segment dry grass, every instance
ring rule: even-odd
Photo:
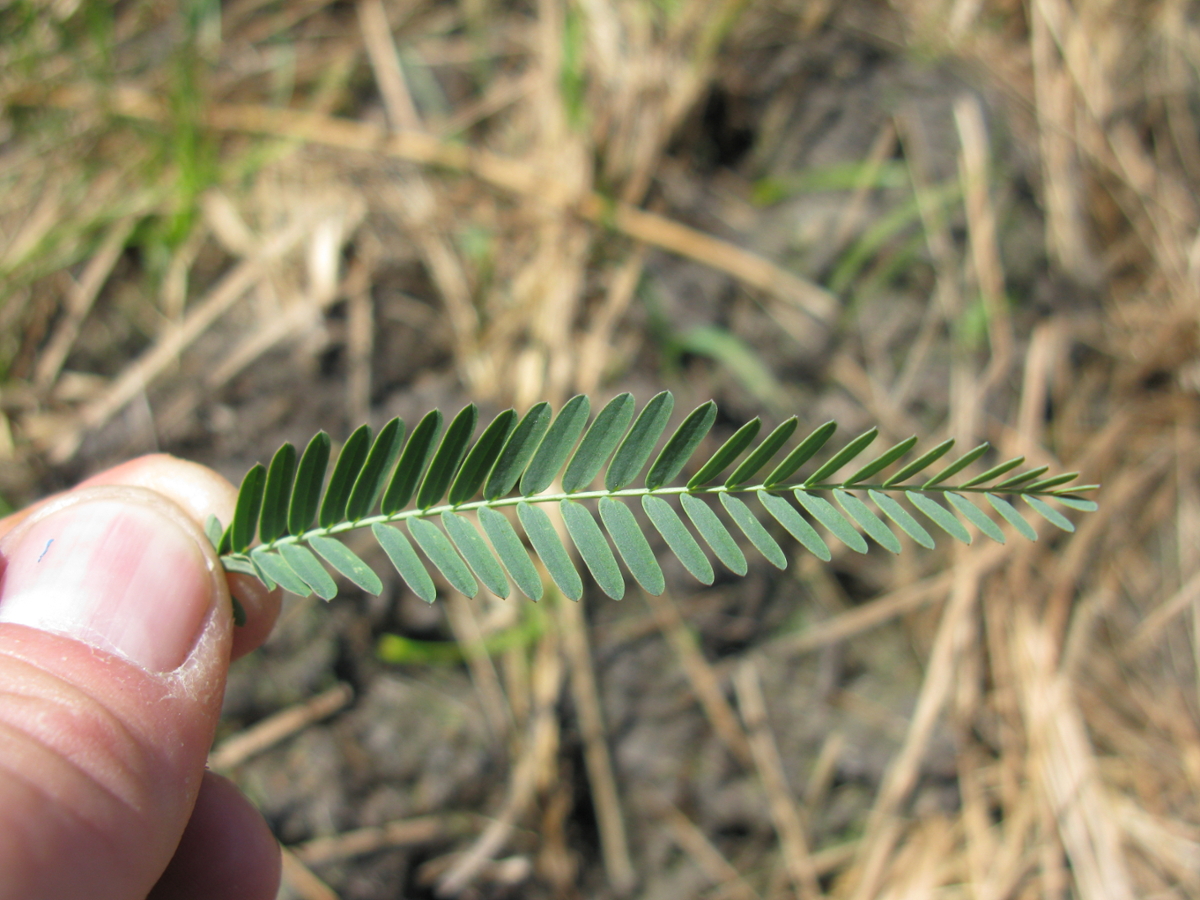
[[[150,3],[12,4],[0,8],[0,98],[0,494],[11,503],[118,457],[160,446],[193,452],[229,470],[267,448],[259,433],[307,426],[288,390],[337,354],[339,396],[316,407],[346,418],[315,423],[341,435],[390,396],[525,405],[657,378],[648,359],[691,326],[688,298],[665,307],[674,337],[660,338],[644,288],[650,271],[690,260],[698,281],[718,277],[731,314],[721,325],[751,347],[764,329],[814,374],[803,384],[764,349],[765,377],[715,350],[688,370],[698,393],[718,390],[746,409],[763,397],[817,403],[893,433],[935,431],[1073,469],[1102,484],[1100,507],[1070,539],[961,548],[936,575],[924,563],[834,560],[871,589],[852,602],[840,582],[801,566],[799,579],[822,612],[804,629],[715,661],[684,625],[707,600],[660,598],[605,633],[609,647],[659,633],[678,657],[680,679],[734,766],[758,779],[773,832],[744,842],[706,831],[691,809],[627,778],[612,757],[595,641],[579,608],[560,609],[530,646],[491,657],[469,649],[520,619],[512,606],[450,602],[450,618],[505,763],[505,788],[486,821],[439,815],[312,839],[284,868],[291,897],[337,896],[305,866],[423,844],[455,849],[426,863],[420,876],[442,896],[577,896],[580,883],[623,896],[652,880],[639,840],[657,828],[713,897],[1162,898],[1200,896],[1200,362],[1200,19],[1184,1],[905,0],[892,4],[746,0],[408,3],[244,0],[196,7],[191,27]],[[920,308],[900,353],[866,284],[889,263],[881,249],[846,290],[752,239],[759,216],[744,176],[709,166],[677,141],[699,135],[711,89],[756,96],[759,176],[786,143],[798,91],[820,92],[802,67],[829,35],[966,72],[950,100],[951,130],[933,130],[913,95],[856,147],[863,164],[825,233],[844,261],[893,202],[878,180],[901,154],[919,240],[910,250]],[[787,705],[763,689],[763,672],[848,649],[870,656],[872,636],[889,628],[913,645],[922,669],[895,748],[850,834],[832,834],[822,823],[847,740],[836,731],[799,784],[780,734]],[[1024,190],[1042,213],[1025,245],[1051,295],[1026,302],[1005,221]],[[594,858],[563,823],[575,801],[562,745],[578,739],[600,847]],[[953,805],[929,808],[929,764],[941,735],[951,736]],[[334,711],[321,702],[296,712],[297,728]],[[387,361],[398,329],[410,359]],[[831,703],[854,706],[834,678]],[[559,713],[569,695],[577,727]]]

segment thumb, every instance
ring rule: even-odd
[[[76,490],[42,506],[0,540],[0,832],[0,898],[144,898],[168,864],[192,813],[220,708],[231,644],[230,601],[223,573],[207,540],[189,514],[157,492],[137,487],[111,485]]]

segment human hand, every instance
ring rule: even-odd
[[[231,660],[254,649],[266,638],[278,613],[280,597],[249,577],[225,574],[202,530],[209,513],[230,522],[236,491],[229,483],[204,467],[162,455],[140,458],[94,477],[75,488],[0,521],[0,900],[131,900],[177,898],[273,899],[279,882],[279,848],[261,817],[229,781],[205,770]],[[231,619],[230,583],[245,608],[247,623],[235,630]]]

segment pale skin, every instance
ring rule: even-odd
[[[219,898],[272,900],[279,883],[279,850],[264,820],[230,782],[205,770],[230,662],[262,644],[277,618],[281,597],[248,577],[224,573],[202,529],[209,513],[229,522],[237,490],[210,469],[160,454],[135,459],[0,521],[0,836],[0,900]],[[247,624],[235,629],[231,616],[231,587],[245,608]]]

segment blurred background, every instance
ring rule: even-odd
[[[301,444],[319,427],[341,442],[356,425],[479,402],[485,414],[576,394],[675,392],[677,417],[711,397],[721,406],[714,443],[757,414],[770,426],[798,413],[802,429],[836,417],[844,435],[878,424],[886,439],[982,441],[1103,485],[1075,534],[890,554],[838,552],[828,566],[800,552],[782,574],[755,555],[749,576],[701,589],[666,555],[668,593],[612,602],[593,589],[581,604],[462,597],[443,584],[433,607],[410,595],[369,540],[354,546],[387,578],[383,595],[289,602],[271,642],[234,668],[214,764],[243,785],[286,846],[285,898],[1048,898],[1200,898],[1200,356],[1200,4],[1183,0],[240,0],[7,2],[0,10],[0,502],[11,509],[134,454],[163,450],[208,464],[234,481],[286,439]]]

